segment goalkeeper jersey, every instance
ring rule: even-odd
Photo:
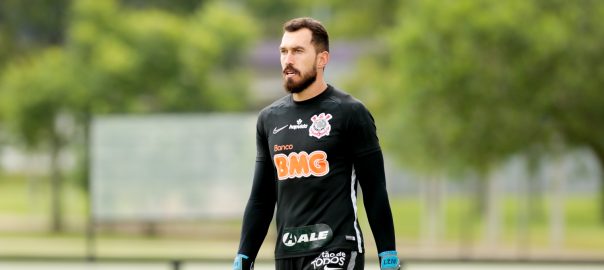
[[[349,95],[329,85],[327,89],[314,98],[300,102],[294,101],[291,95],[283,97],[261,111],[257,124],[257,164],[254,185],[250,198],[263,198],[267,203],[256,205],[276,205],[276,215],[277,235],[275,253],[276,259],[312,255],[326,250],[347,249],[364,252],[364,238],[358,223],[357,212],[357,180],[355,173],[356,161],[378,152],[382,158],[373,118],[363,104]],[[391,216],[385,189],[382,165],[374,170],[382,170],[377,174],[379,179],[364,179],[369,187],[372,182],[379,183],[378,194],[386,198],[384,207],[387,211],[386,215],[368,215],[382,220],[369,220],[376,235],[374,224],[385,223],[387,229],[377,232],[386,236],[378,239],[387,239],[393,243],[378,243],[389,248],[394,247],[394,239]],[[239,253],[256,255],[259,246],[247,243],[262,241],[266,232],[255,232],[251,225],[258,216],[254,215],[255,203],[248,201]],[[267,215],[259,215],[266,219]]]

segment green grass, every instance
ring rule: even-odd
[[[79,256],[85,253],[85,234],[86,200],[83,192],[73,185],[64,184],[64,214],[67,230],[61,234],[48,233],[50,201],[48,180],[42,179],[34,181],[21,176],[0,176],[0,256],[30,255],[47,256]],[[165,233],[150,237],[138,231],[99,229],[97,251],[101,256],[142,257],[196,257],[200,256],[221,257],[230,257],[237,247],[241,224],[240,220],[216,221],[197,221],[187,225],[189,233]],[[564,250],[581,251],[603,254],[604,248],[604,225],[599,222],[597,196],[567,196],[565,207],[566,223],[564,245]],[[502,199],[500,240],[497,244],[502,247],[516,247],[520,245],[528,245],[536,249],[547,249],[551,247],[547,203],[544,201],[539,202],[542,211],[532,215],[527,227],[523,229],[519,224],[518,217],[523,209],[517,198],[509,196]],[[464,238],[476,243],[480,243],[484,229],[483,221],[471,212],[472,203],[468,197],[451,197],[447,198],[443,229],[443,234],[439,239],[438,246],[459,246]],[[421,202],[414,197],[394,198],[390,201],[399,245],[403,248],[411,249],[420,245],[422,232],[421,212],[422,208]],[[374,242],[360,201],[359,217],[367,242],[367,250],[373,250]],[[260,255],[269,259],[272,255],[272,249],[275,239],[274,228],[272,225]]]
[[[565,249],[592,251],[604,251],[604,224],[599,222],[598,209],[598,199],[596,195],[590,196],[577,195],[566,198],[565,208],[565,233],[563,245]],[[545,201],[539,202],[541,206],[536,213],[532,214],[524,226],[519,220],[522,210],[517,198],[507,197],[502,200],[501,221],[501,230],[498,245],[512,247],[519,245],[529,245],[533,247],[545,249],[550,248],[550,232],[548,206]],[[471,201],[466,197],[453,197],[446,200],[446,208],[443,227],[444,233],[440,241],[454,246],[465,238],[475,242],[480,242],[484,232],[484,221],[477,215],[470,212],[473,206]],[[421,225],[421,203],[415,198],[392,198],[391,205],[397,237],[402,243],[419,243],[422,232]],[[362,226],[367,233],[369,228],[363,209],[359,209]]]
[[[32,227],[39,227],[45,225],[39,223],[48,223],[50,219],[51,200],[50,195],[50,188],[48,179],[40,177],[37,178],[27,177],[20,175],[0,175],[0,219],[7,223],[12,221],[16,223],[26,223]],[[66,182],[63,189],[62,203],[64,218],[68,226],[77,227],[82,225],[86,212],[86,201],[84,192],[80,189]]]
[[[32,207],[30,199],[35,200],[36,199],[28,194],[29,187],[25,183],[25,179],[14,177],[6,179],[0,179],[0,213],[6,214],[21,215],[26,215],[32,213]]]

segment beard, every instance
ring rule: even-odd
[[[284,87],[288,93],[300,93],[311,85],[316,81],[317,70],[314,64],[311,71],[301,75],[300,71],[294,68],[290,65],[284,69],[284,73],[288,70],[293,71],[297,74],[301,76],[301,80],[297,82],[292,78],[285,78],[284,83]]]

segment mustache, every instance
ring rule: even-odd
[[[282,73],[285,74],[288,72],[292,72],[296,74],[300,74],[300,71],[293,67],[294,66],[290,64],[288,65],[283,69]]]

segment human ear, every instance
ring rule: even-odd
[[[317,67],[323,70],[329,61],[329,52],[325,51],[323,51],[317,55],[318,59],[317,60]]]

